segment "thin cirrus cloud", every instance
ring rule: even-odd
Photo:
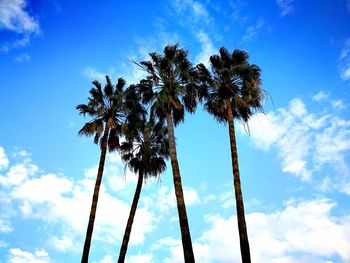
[[[340,76],[342,79],[347,81],[350,80],[350,38],[347,38],[341,51],[341,52],[339,60],[339,64]]]
[[[277,6],[278,4],[279,12],[280,17],[283,17],[291,13],[294,9],[294,4],[295,0],[276,0]]]
[[[341,192],[350,194],[349,180],[350,172],[349,167],[345,160],[345,156],[350,152],[350,120],[342,118],[331,110],[335,107],[339,109],[344,107],[342,100],[336,100],[330,101],[327,112],[310,113],[307,108],[306,104],[299,97],[291,100],[288,107],[279,109],[275,112],[269,112],[265,114],[256,114],[249,122],[252,142],[256,147],[266,151],[272,148],[276,149],[280,160],[282,171],[297,176],[303,181],[312,181],[314,175],[320,175],[320,171],[326,166],[330,166],[333,171],[333,177],[322,178],[334,182],[332,187]],[[321,92],[312,97],[314,101],[318,101],[327,100],[327,96]]]

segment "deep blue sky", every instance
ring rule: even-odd
[[[78,137],[77,132],[85,121],[75,109],[75,105],[86,102],[92,79],[103,81],[107,73],[114,81],[122,76],[131,84],[139,80],[143,74],[130,61],[148,59],[148,52],[163,50],[164,45],[178,43],[188,51],[191,62],[208,64],[208,58],[223,46],[230,50],[237,48],[249,52],[250,60],[262,69],[263,88],[272,96],[265,104],[265,114],[256,114],[249,123],[250,137],[240,123],[236,123],[240,167],[253,262],[350,262],[350,170],[349,166],[350,140],[349,97],[350,73],[350,2],[345,0],[323,1],[280,0],[260,1],[242,0],[220,1],[206,0],[128,1],[0,0],[0,262],[76,262],[80,259],[99,152],[91,139]],[[232,182],[232,173],[227,126],[218,123],[199,106],[195,115],[186,115],[185,123],[176,128],[178,152],[196,258],[198,262],[240,262]],[[170,168],[162,176],[160,182],[150,180],[143,189],[126,262],[182,262],[179,230]],[[124,176],[124,167],[116,153],[108,158],[91,253],[91,262],[111,262],[116,260],[137,177],[129,172]]]

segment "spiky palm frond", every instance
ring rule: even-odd
[[[151,59],[150,61],[143,61],[137,64],[148,73],[147,78],[143,80],[138,84],[138,88],[141,94],[143,103],[151,103],[152,115],[156,115],[162,120],[167,112],[172,113],[175,125],[184,120],[184,116],[185,110],[191,113],[195,111],[200,95],[201,81],[200,83],[196,68],[192,66],[191,62],[188,59],[187,51],[183,50],[177,45],[169,45],[165,47],[162,54],[160,54],[153,52],[149,54]]]
[[[231,102],[232,110],[234,117],[243,121],[246,123],[255,110],[262,110],[262,101],[265,94],[261,86],[261,80],[260,75],[261,71],[259,67],[248,62],[249,56],[247,52],[239,50],[235,50],[230,54],[226,48],[221,47],[218,55],[214,55],[210,57],[210,61],[212,70],[212,78],[211,83],[208,81],[209,90],[206,96],[206,102],[204,106],[219,122],[227,122],[227,115],[225,112],[225,103],[221,102],[228,98]],[[205,76],[205,71],[202,67],[201,71],[203,76]]]
[[[102,142],[105,129],[108,129],[107,140],[107,147],[109,151],[115,151],[119,146],[119,139],[122,134],[122,126],[126,123],[138,122],[146,112],[144,108],[140,103],[141,98],[136,92],[134,88],[125,89],[126,82],[123,78],[119,78],[116,85],[113,85],[109,77],[106,75],[106,83],[103,89],[100,83],[96,80],[92,82],[94,86],[90,91],[90,96],[87,104],[81,104],[76,107],[80,114],[84,115],[88,115],[93,118],[93,120],[85,124],[78,134],[88,136],[94,136],[94,143],[98,144]]]

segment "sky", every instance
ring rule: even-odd
[[[177,43],[188,52],[192,64],[203,63],[209,66],[209,58],[223,46],[232,52],[235,48],[247,51],[250,56],[249,62],[261,67],[262,86],[271,96],[264,104],[264,112],[255,114],[249,122],[249,134],[240,122],[236,122],[237,145],[248,232],[253,262],[302,263],[350,262],[350,29],[350,0],[270,0],[266,1],[240,0],[221,1],[207,0],[136,1],[0,0],[0,262],[50,263],[80,262],[100,150],[90,138],[78,137],[77,132],[87,120],[76,112],[75,106],[86,102],[94,79],[104,82],[104,75],[110,75],[114,83],[120,77],[126,78],[128,84],[137,83],[144,74],[132,62],[148,59],[148,52],[161,52],[165,45]],[[240,255],[234,198],[228,127],[217,122],[199,105],[195,114],[187,114],[184,123],[176,127],[177,150],[196,262],[240,262]],[[156,179],[149,179],[143,187],[128,249],[126,263],[166,262],[183,262],[181,241],[170,164],[166,172]],[[116,261],[136,184],[136,175],[127,170],[116,152],[107,156],[90,253],[90,262],[108,263]]]

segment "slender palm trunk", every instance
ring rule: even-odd
[[[119,256],[118,261],[118,263],[122,263],[124,262],[128,246],[128,244],[135,215],[140,195],[142,187],[143,179],[143,173],[139,172],[138,180],[137,185],[130,212],[125,231]]]
[[[182,241],[183,246],[184,256],[185,263],[190,263],[195,262],[193,251],[191,238],[186,209],[181,180],[180,172],[177,158],[176,149],[173,120],[172,117],[171,112],[168,112],[166,115],[168,133],[169,135],[169,149],[172,167],[175,192],[177,203],[178,213],[180,225]]]
[[[109,129],[108,125],[106,125],[103,136],[101,148],[101,152],[100,159],[97,176],[95,184],[94,190],[91,207],[89,219],[86,235],[81,263],[87,263],[88,261],[89,253],[91,242],[95,219],[98,200],[100,186],[101,184],[104,167],[106,154],[107,150],[107,143],[109,131]]]
[[[249,244],[245,216],[243,200],[243,194],[242,196],[240,177],[238,162],[238,158],[236,141],[232,109],[230,99],[225,100],[228,118],[231,153],[233,172],[234,184],[236,204],[237,216],[239,233],[241,254],[243,263],[251,263]]]

